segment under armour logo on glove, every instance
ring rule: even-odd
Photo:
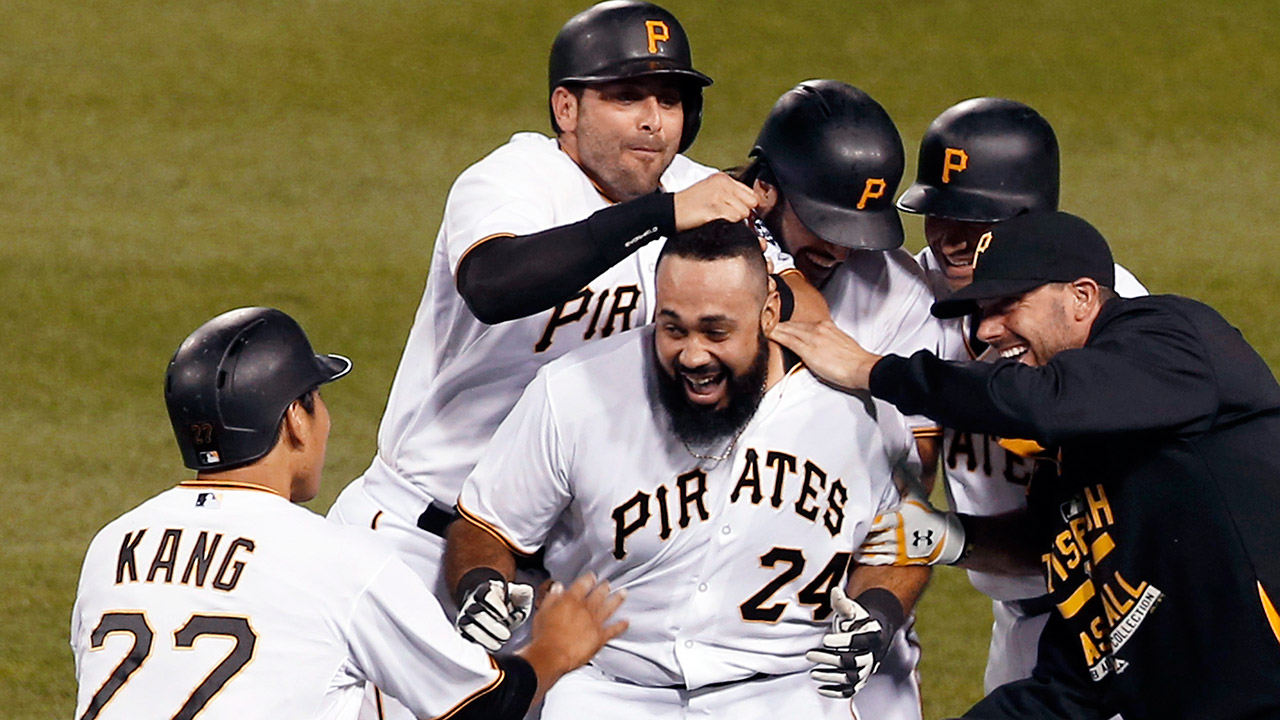
[[[532,586],[519,583],[510,583],[491,578],[471,589],[464,597],[455,625],[460,634],[491,652],[497,652],[512,637],[512,632],[528,618],[532,609],[534,594]]]
[[[858,561],[865,565],[894,565],[901,566],[947,564],[955,564],[964,556],[965,534],[959,515],[934,508],[922,494],[908,494],[896,511],[878,515],[857,554]]]
[[[850,698],[864,687],[883,659],[897,627],[887,618],[888,613],[876,612],[877,617],[861,603],[848,597],[840,587],[834,587],[829,595],[834,613],[831,632],[823,636],[822,647],[808,651],[805,659],[818,665],[810,671],[811,677],[819,683],[818,692],[825,696],[835,698]]]
[[[913,547],[919,548],[922,543],[926,546],[926,549],[931,548],[934,542],[933,537],[934,533],[932,529],[924,531],[917,530],[913,532],[913,539],[912,543]]]

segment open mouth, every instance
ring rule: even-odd
[[[1022,343],[999,350],[1000,357],[1003,359],[1011,359],[1026,363],[1030,358],[1028,354],[1029,346]]]
[[[807,261],[822,270],[832,270],[841,262],[835,258],[827,254],[807,250],[804,254]]]
[[[723,371],[709,373],[680,373],[689,400],[696,404],[713,404],[719,401],[725,389],[727,382],[727,374]]]

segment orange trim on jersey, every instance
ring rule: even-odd
[[[934,426],[930,427],[926,427],[912,428],[911,432],[915,438],[919,439],[924,438],[935,438],[943,436],[944,432],[943,428],[938,426]]]
[[[803,273],[794,267],[784,269],[776,274],[782,276],[790,273],[794,273],[799,274],[803,277]]]
[[[466,509],[459,500],[456,507],[459,514],[466,519],[495,538],[510,551],[524,557],[531,557],[534,553],[527,552],[520,549],[499,530],[494,526]]]
[[[374,688],[375,694],[375,700],[377,716],[378,720],[385,720],[385,716],[382,699],[381,691],[376,687]]]
[[[179,487],[196,488],[212,488],[232,490],[251,490],[270,493],[288,500],[289,499],[277,490],[261,485],[240,481],[214,480],[197,480],[180,481]]]
[[[371,524],[371,530],[377,530],[378,522],[383,514],[383,510],[378,510],[372,519]]]
[[[504,237],[517,237],[512,233],[495,233],[478,240],[468,247],[461,255],[458,262],[457,267],[461,267],[462,262],[475,248],[484,243],[497,238]],[[458,279],[455,276],[455,285]]]
[[[502,682],[505,677],[505,672],[498,665],[494,657],[490,654],[489,659],[491,667],[498,671],[498,677],[487,685],[472,693],[456,704],[442,715],[437,716],[434,720],[446,720],[455,714],[472,701],[495,688]]]
[[[1280,615],[1260,582],[1256,582],[1260,598],[1262,602],[1264,611],[1271,629],[1278,642],[1280,642]]]

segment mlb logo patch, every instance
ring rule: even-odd
[[[196,498],[195,507],[211,509],[219,509],[220,505],[219,494],[211,492],[199,492]]]
[[[199,452],[199,456],[201,464],[217,464],[220,460],[220,454],[216,451]]]

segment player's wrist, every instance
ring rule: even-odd
[[[890,638],[905,624],[906,612],[901,601],[892,591],[882,587],[872,587],[859,594],[854,600],[860,604],[872,617],[880,623],[882,630],[881,636],[886,647]]]
[[[479,566],[467,571],[459,580],[452,593],[456,606],[461,607],[468,597],[476,588],[486,585],[491,581],[498,581],[505,587],[507,580],[501,572],[491,567],[485,566]]]

